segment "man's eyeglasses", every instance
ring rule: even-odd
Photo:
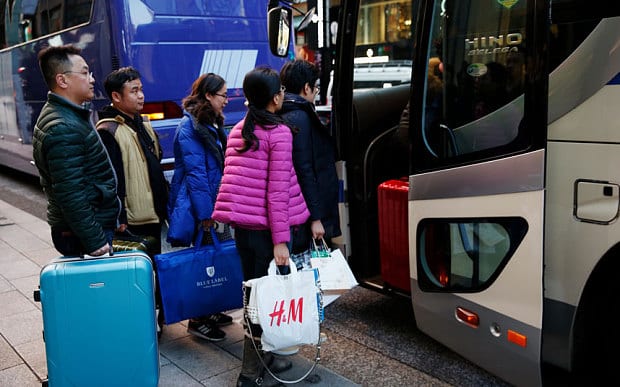
[[[227,94],[214,93],[214,95],[222,97],[226,100],[228,100],[228,98],[229,98]]]
[[[68,70],[69,71],[65,71],[61,74],[73,73],[78,74],[80,74],[88,79],[89,79],[93,78],[93,74],[92,72],[84,71],[80,72]]]
[[[319,85],[315,85],[314,88],[314,89],[317,94],[320,90],[320,86]]]
[[[283,85],[281,85],[279,93],[280,92],[282,93],[286,91],[286,87]]]

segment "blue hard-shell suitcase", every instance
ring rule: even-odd
[[[152,265],[147,255],[141,252],[127,252],[105,257],[67,258],[56,259],[43,267],[40,277],[40,288],[38,295],[42,305],[44,335],[48,373],[48,383],[51,387],[62,386],[157,386],[159,378],[159,360],[154,297],[154,275]]]

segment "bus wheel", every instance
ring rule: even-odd
[[[611,382],[617,376],[618,358],[618,349],[620,345],[620,335],[614,330],[615,308],[618,303],[617,298],[620,293],[620,284],[611,277],[610,273],[616,273],[620,269],[620,265],[616,264],[606,265],[601,262],[589,280],[579,306],[575,323],[575,340],[574,344],[575,376],[580,380],[589,384],[593,382]]]

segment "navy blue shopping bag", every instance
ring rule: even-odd
[[[156,267],[161,293],[165,322],[169,324],[184,320],[242,307],[242,286],[243,276],[240,259],[234,240],[220,242],[213,228],[210,229],[214,244],[201,246],[204,232],[201,227],[193,247],[161,254],[155,256]]]

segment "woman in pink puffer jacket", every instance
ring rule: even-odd
[[[236,245],[241,258],[245,280],[266,276],[269,263],[274,257],[277,265],[288,265],[291,228],[302,224],[308,219],[309,215],[294,169],[292,159],[293,132],[276,113],[282,106],[284,91],[277,72],[267,68],[255,68],[244,77],[243,90],[249,104],[245,119],[235,125],[229,135],[224,164],[224,171],[212,218],[219,222],[231,224],[234,228]],[[262,375],[263,370],[250,339],[246,335],[241,373],[237,382],[238,386],[255,385],[255,381]],[[260,326],[252,327],[252,334],[260,336]],[[290,367],[290,362],[279,364],[280,371]],[[279,368],[272,359],[270,369]]]

